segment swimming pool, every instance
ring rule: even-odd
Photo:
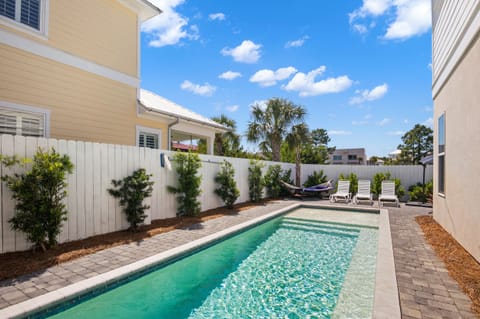
[[[371,318],[375,285],[375,271],[378,234],[376,227],[351,225],[332,220],[319,220],[308,215],[308,212],[297,211],[285,216],[271,220],[186,257],[152,271],[136,279],[115,287],[101,294],[84,298],[41,314],[36,317],[67,318],[223,318],[303,318],[309,316],[320,318],[328,318],[353,311]],[[336,218],[340,214],[334,211],[331,215]]]

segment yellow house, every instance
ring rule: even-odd
[[[173,120],[158,116],[144,116],[139,113],[138,102],[140,95],[140,26],[142,22],[161,13],[160,9],[145,0],[1,0],[0,5],[0,134],[13,134],[142,146],[142,139],[146,133],[156,132],[156,148],[169,149],[169,125]]]
[[[433,216],[476,260],[480,261],[480,233],[478,229],[480,222],[479,204],[480,184],[480,92],[479,88],[480,78],[480,1],[454,1],[432,0],[433,52],[432,56],[434,115],[434,173]]]

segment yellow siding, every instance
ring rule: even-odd
[[[115,0],[50,0],[50,5],[48,27],[48,40],[32,36],[27,33],[0,25],[1,28],[12,32],[43,44],[47,44],[53,47],[77,56],[135,77],[137,77],[138,33],[137,17],[135,13]]]
[[[86,72],[4,45],[0,45],[0,100],[47,109],[51,111],[50,126],[51,137],[58,138],[118,144],[136,145],[136,124],[162,130],[162,148],[166,148],[167,142],[167,123],[136,117],[136,88]]]

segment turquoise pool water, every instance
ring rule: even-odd
[[[360,227],[349,226],[285,217],[281,217],[257,226],[189,256],[101,294],[71,305],[66,305],[49,313],[43,313],[40,317],[57,318],[251,318],[330,318],[333,313],[361,231]]]

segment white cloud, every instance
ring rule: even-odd
[[[389,9],[392,4],[392,0],[364,0],[362,7],[349,14],[350,22],[352,22],[358,18],[363,18],[370,15],[373,16],[378,16],[383,14]]]
[[[406,39],[416,35],[420,35],[428,31],[431,26],[431,4],[430,0],[395,0],[396,12],[396,18],[394,22],[390,24],[385,35],[385,39]]]
[[[341,76],[334,78],[329,78],[315,82],[316,77],[322,75],[326,69],[325,65],[320,67],[311,71],[306,74],[301,72],[296,73],[294,77],[289,82],[287,85],[282,86],[283,89],[287,91],[298,91],[300,96],[304,97],[307,96],[313,96],[331,93],[337,93],[346,90],[352,85],[353,81],[346,76]]]
[[[228,80],[232,80],[234,79],[242,76],[241,73],[238,72],[234,72],[229,70],[219,75],[218,78]]]
[[[261,45],[255,43],[249,40],[244,40],[240,45],[232,49],[228,48],[223,48],[220,53],[226,56],[233,56],[234,61],[238,62],[247,63],[255,63],[259,60],[261,55],[260,51]]]
[[[234,112],[238,110],[239,109],[239,105],[230,105],[232,106],[228,106],[227,105],[226,110],[230,112]]]
[[[424,121],[423,125],[430,127],[433,127],[433,118],[431,117],[429,118],[428,119]]]
[[[368,30],[368,29],[365,25],[361,24],[353,24],[352,27],[354,30],[355,31],[359,33],[360,34],[365,34]]]
[[[367,125],[369,122],[365,120],[360,120],[362,121],[352,121],[352,125],[357,126],[363,125]]]
[[[392,121],[388,118],[385,118],[380,121],[376,123],[378,124],[376,125],[383,126],[384,126],[390,123]]]
[[[372,118],[373,117],[372,114],[367,114],[364,116],[364,120],[365,118],[367,120]]]
[[[339,135],[343,135],[343,136],[347,135],[351,135],[353,133],[349,131],[339,130],[329,130],[328,133],[329,136]]]
[[[385,15],[388,26],[383,38],[389,40],[393,40],[397,39],[404,40],[414,36],[423,34],[429,30],[431,26],[431,0],[363,0],[363,6],[349,14],[349,21],[355,31],[360,33],[364,33],[369,29],[356,21],[370,17],[374,18]],[[374,23],[369,25],[372,29],[376,24]]]
[[[360,104],[366,101],[373,101],[382,98],[388,91],[388,85],[385,83],[376,87],[371,90],[356,91],[357,95],[359,96],[352,97],[349,102],[351,104]]]
[[[211,85],[207,83],[204,83],[204,85],[195,84],[187,80],[186,80],[180,85],[181,89],[192,92],[193,93],[197,95],[206,96],[210,96],[215,92],[216,88],[216,87]]]
[[[268,100],[256,100],[251,103],[250,104],[249,106],[250,110],[251,110],[253,106],[258,106],[263,110],[265,110],[267,106]]]
[[[298,47],[299,47],[303,46],[306,40],[310,38],[308,37],[310,36],[307,35],[303,36],[299,39],[291,41],[289,41],[285,44],[285,48]]]
[[[405,132],[400,130],[396,130],[398,131],[392,131],[388,132],[388,135],[401,136],[405,134]]]
[[[193,25],[188,28],[188,19],[175,11],[176,7],[182,4],[186,0],[152,0],[153,4],[161,8],[163,12],[159,15],[146,21],[141,27],[142,32],[148,34],[149,46],[156,47],[160,47],[177,44],[183,39],[188,39],[195,40],[199,38],[198,26]]]
[[[251,77],[249,81],[253,83],[258,83],[261,87],[266,87],[275,85],[279,81],[284,80],[290,77],[291,75],[296,73],[297,69],[291,66],[288,67],[280,68],[275,71],[267,69],[263,69],[258,71],[253,75]]]
[[[221,13],[211,13],[213,14],[209,14],[209,20],[217,20],[222,21],[226,19],[225,14]]]

